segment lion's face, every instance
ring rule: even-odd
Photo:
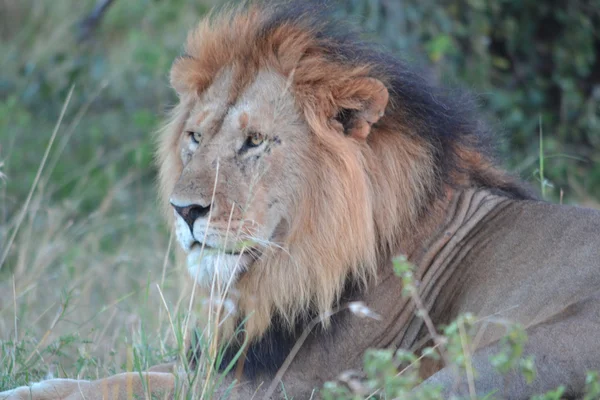
[[[417,148],[416,139],[408,138],[399,146],[387,132],[385,119],[380,121],[388,104],[388,92],[385,81],[373,76],[368,65],[355,65],[336,58],[312,31],[295,25],[273,26],[258,13],[233,13],[221,22],[202,21],[189,35],[184,55],[176,59],[171,70],[171,84],[179,96],[179,102],[159,136],[158,151],[159,178],[162,202],[174,226],[181,246],[187,254],[189,271],[196,281],[207,288],[215,281],[222,289],[235,288],[235,300],[240,317],[252,315],[245,326],[248,337],[258,337],[267,329],[274,311],[291,323],[298,315],[308,311],[322,313],[330,309],[340,296],[349,279],[364,283],[376,273],[378,252],[386,247],[377,245],[378,238],[394,236],[397,219],[412,220],[414,196],[408,196],[404,202],[388,201],[398,185],[390,186],[387,181],[401,182],[407,193],[423,184],[420,175],[412,172],[421,163],[407,162],[401,168],[386,168],[393,163],[392,151],[407,160],[430,156]],[[382,173],[381,162],[389,173]]]
[[[253,81],[239,96],[234,105],[228,103],[226,94],[231,92],[233,82],[231,70],[223,70],[207,90],[189,101],[189,113],[179,137],[177,151],[183,168],[170,197],[175,216],[176,235],[181,246],[188,255],[188,270],[197,282],[209,286],[214,278],[224,284],[234,279],[250,267],[253,262],[273,246],[279,246],[285,239],[288,223],[296,202],[293,189],[299,187],[303,179],[303,171],[291,167],[299,165],[309,147],[306,142],[310,140],[307,127],[298,114],[292,97],[286,87],[286,80],[276,73],[264,70],[258,73]]]

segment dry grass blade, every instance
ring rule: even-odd
[[[356,305],[355,301],[350,303],[345,304],[317,317],[310,321],[296,342],[276,374],[274,378],[263,397],[263,400],[267,400],[271,398],[274,393],[277,386],[281,381],[285,373],[312,330],[324,320],[326,320],[338,313],[344,310],[348,309],[360,318],[368,318],[379,319],[378,315],[370,311],[368,312],[362,311],[358,313],[353,310]]]
[[[74,86],[71,86],[61,111],[60,115],[45,151],[44,155],[40,164],[28,195],[17,220],[16,224],[10,237],[6,244],[0,260],[0,270],[1,270],[7,257],[21,225],[23,221],[32,198],[43,171],[51,149],[60,127],[67,108],[70,102],[74,90]]]
[[[460,340],[463,351],[465,358],[465,366],[467,377],[469,393],[471,399],[476,399],[476,395],[474,379],[474,372],[472,362],[472,353],[468,339],[466,330],[464,325],[464,321],[460,320],[458,324]]]

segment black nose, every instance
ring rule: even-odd
[[[177,213],[182,217],[189,227],[191,232],[193,233],[193,226],[196,219],[203,217],[207,215],[210,209],[210,205],[205,207],[197,204],[193,204],[188,206],[184,206],[182,207],[172,204]]]

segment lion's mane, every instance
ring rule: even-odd
[[[281,250],[265,253],[235,286],[239,295],[238,308],[242,317],[254,313],[246,328],[250,339],[259,340],[276,321],[290,327],[305,316],[325,313],[334,306],[349,283],[367,284],[389,256],[409,248],[435,209],[436,202],[444,201],[447,188],[465,186],[499,188],[518,197],[527,196],[513,179],[495,166],[487,131],[472,112],[472,100],[459,94],[449,94],[436,88],[401,62],[363,41],[339,21],[331,21],[328,7],[305,1],[291,3],[264,2],[218,13],[207,18],[189,34],[184,54],[175,61],[171,73],[171,82],[181,99],[159,139],[158,158],[161,191],[165,208],[169,207],[168,198],[182,170],[182,165],[177,152],[177,139],[195,96],[204,91],[225,66],[233,71],[236,90],[228,94],[231,103],[261,69],[273,70],[286,78],[300,110],[317,140],[310,158],[297,168],[314,170],[315,179],[304,186],[305,190],[297,195],[295,214],[290,217],[289,235]],[[358,77],[373,77],[384,83],[389,93],[389,102],[384,115],[373,127],[366,141],[353,140],[336,133],[331,125],[332,118],[361,107],[353,99],[370,87],[354,84]]]

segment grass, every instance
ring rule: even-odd
[[[0,79],[0,268],[0,390],[50,377],[78,377],[92,379],[135,367],[144,367],[177,357],[180,340],[170,324],[188,311],[191,286],[186,272],[175,260],[168,231],[157,211],[152,160],[153,134],[166,109],[175,101],[167,80],[170,63],[179,52],[186,32],[209,6],[201,1],[187,2],[117,1],[90,42],[77,43],[77,24],[95,2],[63,0],[52,2],[3,0],[0,4],[0,44],[2,75]]]

